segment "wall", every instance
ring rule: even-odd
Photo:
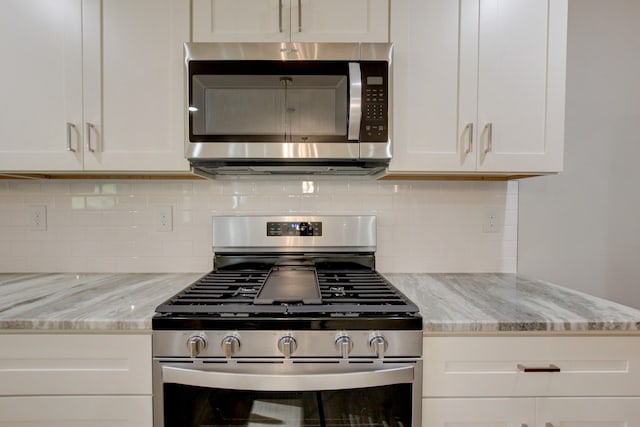
[[[565,163],[565,172],[557,176],[524,180],[520,184],[518,272],[542,278],[570,287],[640,308],[640,194],[637,169],[640,157],[640,25],[640,3],[636,0],[569,0],[569,9]]]
[[[0,180],[0,272],[205,272],[211,269],[211,216],[226,214],[374,214],[378,216],[378,270],[385,272],[515,272],[518,192],[516,182],[394,182],[321,180],[313,181],[168,181],[138,180],[134,181]],[[30,206],[47,206],[47,231],[33,231],[29,219]],[[159,232],[155,225],[157,212],[165,205],[173,208],[173,232]],[[498,233],[483,233],[483,223],[489,207],[498,210],[502,224]]]

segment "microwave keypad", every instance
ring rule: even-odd
[[[384,61],[364,61],[361,63],[362,83],[361,103],[362,109],[362,116],[360,132],[360,140],[363,142],[387,142],[389,137],[388,122],[389,93],[388,90],[388,63]]]
[[[386,115],[386,91],[381,87],[365,87],[364,91],[363,114],[363,126],[364,136],[366,141],[386,141],[388,133],[386,124],[387,120]]]

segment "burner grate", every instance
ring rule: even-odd
[[[417,307],[377,272],[363,269],[362,271],[316,271],[321,295],[321,304],[285,303],[262,304],[256,305],[254,299],[269,274],[269,270],[231,272],[227,271],[213,271],[202,278],[155,309],[159,313],[203,313],[221,315],[244,314],[266,314],[343,315],[356,316],[360,315],[414,313],[419,311]]]

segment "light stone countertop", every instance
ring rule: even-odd
[[[513,274],[384,274],[394,285],[419,306],[423,319],[424,335],[437,334],[514,333],[536,332],[547,333],[616,333],[640,334],[640,310],[549,283]]]
[[[20,330],[12,332],[36,332],[61,330],[66,331],[116,331],[151,332],[151,319],[158,305],[204,274],[61,274],[0,274],[0,330]]]
[[[390,281],[419,306],[423,317],[425,334],[453,334],[549,332],[627,333],[640,334],[640,310],[635,309],[537,280],[533,280],[513,274],[384,274]],[[0,274],[0,331],[19,332],[75,331],[81,332],[108,331],[151,333],[151,321],[155,307],[200,277],[203,273],[185,274]]]

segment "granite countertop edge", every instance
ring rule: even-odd
[[[640,335],[640,310],[629,307],[543,281],[506,273],[443,273],[439,274],[417,273],[389,273],[383,275],[395,286],[417,305],[423,318],[423,335],[538,334],[619,334]],[[0,274],[0,332],[8,333],[150,333],[155,307],[189,285],[205,273],[70,274],[66,273],[38,274],[6,274]]]

